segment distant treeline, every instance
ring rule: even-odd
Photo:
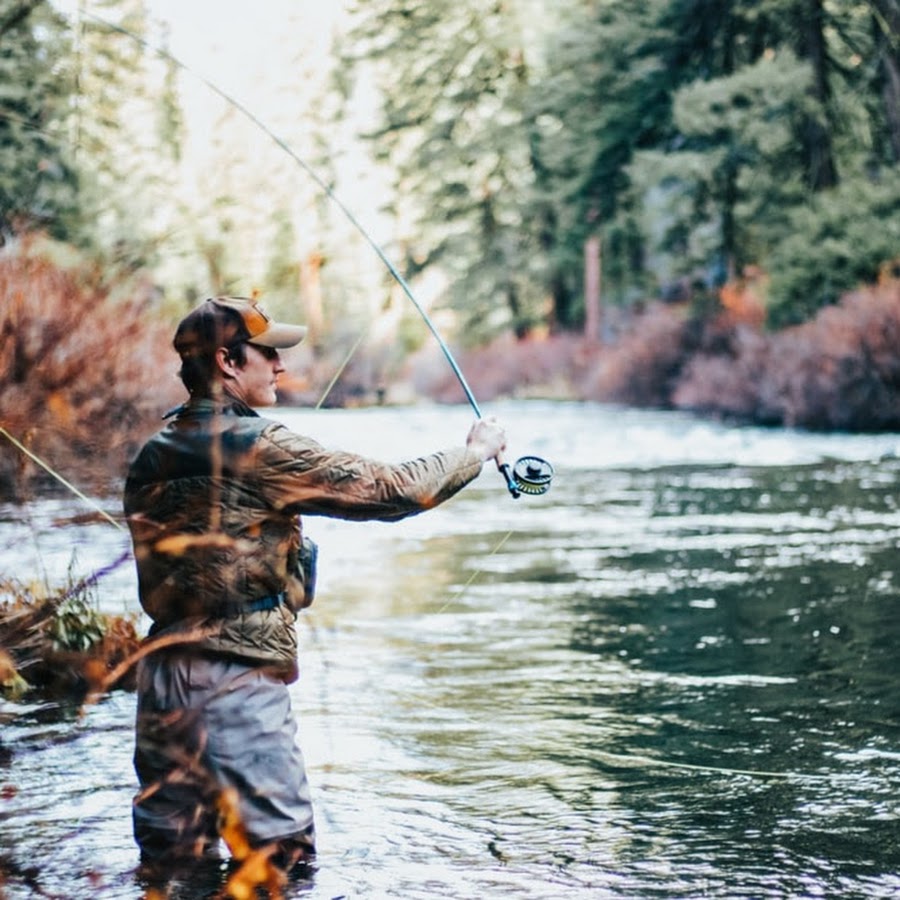
[[[348,26],[335,38],[330,86],[315,91],[288,72],[280,96],[315,164],[352,207],[361,202],[356,181],[341,173],[342,141],[368,147],[394,189],[386,204],[396,223],[389,252],[407,278],[437,288],[437,303],[454,308],[460,336],[473,345],[501,334],[576,333],[597,322],[594,304],[627,308],[657,298],[719,289],[757,271],[766,274],[765,321],[771,328],[802,322],[860,284],[873,283],[900,251],[900,0],[646,0],[640,3],[574,0],[427,0],[371,0],[354,5]],[[274,303],[306,310],[316,343],[342,339],[345,322],[394,302],[387,277],[367,286],[358,279],[358,257],[371,249],[337,232],[335,209],[326,202],[300,202],[267,157],[260,176],[260,154],[271,142],[231,108],[221,114],[222,133],[207,135],[212,155],[196,198],[181,190],[187,131],[179,86],[186,73],[165,52],[165,31],[140,0],[106,0],[65,19],[47,2],[0,0],[0,232],[8,237],[39,228],[120,270],[143,271],[172,305],[248,283],[250,243],[268,256],[251,281]],[[379,103],[375,122],[361,135],[350,130],[361,95]],[[407,321],[395,325],[395,342],[407,350],[428,336]],[[286,27],[281,38],[288,56],[301,54],[301,30]],[[599,297],[584,277],[587,246],[599,271]]]
[[[603,302],[626,304],[681,291],[686,283],[713,290],[752,271],[767,272],[766,319],[774,327],[805,320],[858,284],[875,282],[881,267],[900,256],[900,3],[896,0],[652,0],[638,3],[573,0],[514,0],[502,4],[445,0],[416,4],[369,0],[346,47],[348,57],[377,72],[384,99],[380,124],[371,136],[372,146],[396,173],[396,188],[410,212],[409,263],[413,270],[438,264],[451,272],[449,295],[473,334],[508,328],[521,336],[546,323],[554,330],[579,329],[585,320],[584,252],[588,237],[600,239]]]

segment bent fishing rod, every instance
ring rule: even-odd
[[[168,50],[154,45],[142,37],[91,12],[83,9],[82,14],[111,30],[120,33],[167,60],[202,83],[210,90],[243,115],[264,133],[299,166],[337,207],[371,247],[417,311],[434,337],[451,368],[477,418],[484,418],[481,409],[461,369],[448,346],[425,309],[419,302],[408,283],[379,244],[318,173],[282,138],[246,106],[203,75],[193,70]],[[546,460],[534,455],[522,456],[512,467],[498,454],[496,464],[512,497],[517,499],[521,494],[540,495],[549,490],[554,471],[552,465]]]

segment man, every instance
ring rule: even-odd
[[[275,323],[253,300],[221,297],[205,301],[181,320],[174,339],[189,399],[139,452],[127,475],[124,504],[134,546],[141,606],[152,620],[151,637],[159,646],[141,662],[138,675],[135,765],[140,784],[133,811],[135,837],[147,864],[212,857],[222,835],[235,853],[234,834],[251,849],[265,848],[283,869],[311,859],[315,852],[313,813],[287,687],[297,676],[296,612],[313,601],[315,546],[303,536],[300,513],[358,520],[398,520],[441,504],[475,478],[486,460],[498,457],[505,445],[504,431],[494,420],[476,420],[462,446],[392,466],[346,452],[334,451],[257,414],[253,408],[275,404],[277,378],[284,369],[277,351],[301,342],[305,327]]]

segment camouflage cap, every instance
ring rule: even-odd
[[[276,323],[255,300],[235,297],[217,297],[208,299],[190,312],[178,325],[173,343],[176,350],[182,357],[210,354],[220,347],[227,347],[237,343],[246,342],[272,348],[282,349],[294,346],[303,340],[307,332],[307,326]]]

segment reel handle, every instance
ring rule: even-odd
[[[504,461],[502,454],[498,454],[495,458],[496,465],[498,470],[504,478],[506,482],[507,488],[514,499],[520,497],[521,493],[513,476],[512,470],[509,464]]]

